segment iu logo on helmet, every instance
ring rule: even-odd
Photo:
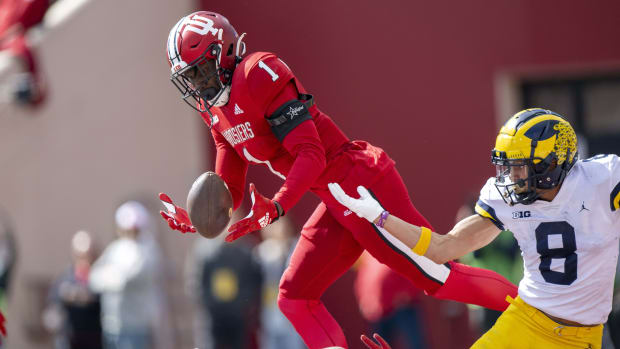
[[[217,36],[219,29],[213,27],[214,23],[211,19],[202,16],[194,15],[187,23],[186,30],[192,31],[201,35],[205,35],[206,33],[210,33],[214,36]]]

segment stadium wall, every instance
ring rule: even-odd
[[[172,317],[169,321],[179,327],[177,347],[191,348],[191,304],[184,303],[182,271],[185,255],[194,239],[172,232],[156,214],[160,208],[157,193],[164,190],[182,204],[193,180],[204,170],[208,155],[204,151],[200,120],[180,99],[178,92],[170,82],[165,53],[165,43],[169,30],[180,17],[190,11],[192,4],[189,0],[161,1],[138,0],[130,1],[113,0],[93,1],[60,0],[50,10],[44,26],[33,33],[35,48],[50,90],[49,99],[37,110],[10,107],[0,110],[0,204],[11,216],[17,237],[18,262],[13,281],[8,314],[8,348],[52,348],[50,339],[41,328],[40,316],[50,281],[66,268],[70,261],[70,239],[77,230],[84,229],[95,234],[100,248],[115,237],[114,212],[118,205],[127,199],[142,199],[151,210],[158,225],[159,240],[171,270],[162,270],[170,286],[167,291],[172,297]],[[69,9],[75,3],[82,3],[77,8]]]

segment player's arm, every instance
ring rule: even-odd
[[[306,106],[299,99],[297,90],[293,82],[289,82],[276,97],[267,109],[269,117],[279,116],[291,110],[297,110],[297,114],[292,117],[287,117],[285,122],[276,126],[272,126],[272,130],[283,146],[295,159],[284,183],[273,199],[280,204],[285,212],[295,205],[303,195],[315,182],[326,167],[326,160],[325,151],[318,132]]]
[[[273,54],[266,54],[249,71],[247,79],[249,95],[260,108],[274,135],[286,150],[294,158],[294,162],[287,174],[284,184],[272,199],[280,205],[279,213],[286,212],[295,205],[302,196],[316,181],[326,167],[325,151],[305,101],[300,100],[300,95],[294,81],[294,75],[286,64]]]
[[[488,219],[478,215],[471,216],[457,223],[447,235],[441,235],[433,232],[429,229],[408,223],[393,215],[385,214],[383,208],[363,186],[358,187],[359,199],[355,199],[347,195],[337,183],[329,183],[329,189],[336,200],[358,215],[375,224],[380,225],[417,254],[425,256],[438,264],[442,264],[485,246],[491,242],[501,231],[495,224]]]
[[[430,241],[425,254],[422,254],[436,263],[441,264],[461,257],[471,252],[481,248],[487,245],[496,238],[501,231],[488,219],[477,215],[473,215],[460,221],[452,228],[450,232],[444,235],[438,234],[434,232],[430,232]],[[393,215],[389,215],[385,221],[384,228],[410,248],[414,250],[419,241],[422,235],[422,227],[408,223]],[[378,219],[374,221],[377,223]]]
[[[215,142],[216,149],[215,172],[217,174],[225,181],[231,193],[233,200],[233,209],[236,210],[240,205],[244,196],[244,189],[248,166],[247,162],[241,158],[238,154],[220,133],[213,129],[211,129],[212,135]]]
[[[284,183],[271,200],[262,196],[251,183],[250,190],[252,201],[252,208],[248,216],[230,226],[226,241],[230,242],[248,233],[270,224],[288,211],[315,182],[326,167],[325,151],[306,105],[299,98],[299,94],[292,81],[293,76],[289,69],[273,55],[263,59],[253,68],[248,77],[248,83],[251,96],[264,111],[264,117],[270,125],[275,137],[281,142],[283,146],[293,157],[294,161],[288,173]]]

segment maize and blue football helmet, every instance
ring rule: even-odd
[[[501,129],[497,137],[495,147],[492,151],[492,163],[496,165],[497,174],[495,185],[505,202],[511,205],[519,203],[524,204],[530,204],[540,198],[540,189],[547,190],[559,187],[577,159],[577,137],[571,125],[558,114],[549,110],[534,108],[524,110],[516,114],[507,121]]]

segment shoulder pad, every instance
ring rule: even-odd
[[[481,190],[480,195],[475,207],[475,212],[482,217],[487,218],[501,230],[505,230],[504,225],[498,216],[494,207],[506,204],[495,187],[495,178],[491,177],[487,181]]]
[[[617,155],[611,154],[600,154],[587,159],[581,160],[577,163],[579,167],[583,169],[590,182],[595,183],[608,183],[607,187],[609,191],[610,208],[612,212],[615,211],[620,211],[620,159]]]
[[[286,64],[272,53],[260,52],[253,54],[245,60],[240,68],[242,68],[247,85],[247,89],[251,97],[259,107],[266,108],[268,105],[289,81],[295,77]]]

